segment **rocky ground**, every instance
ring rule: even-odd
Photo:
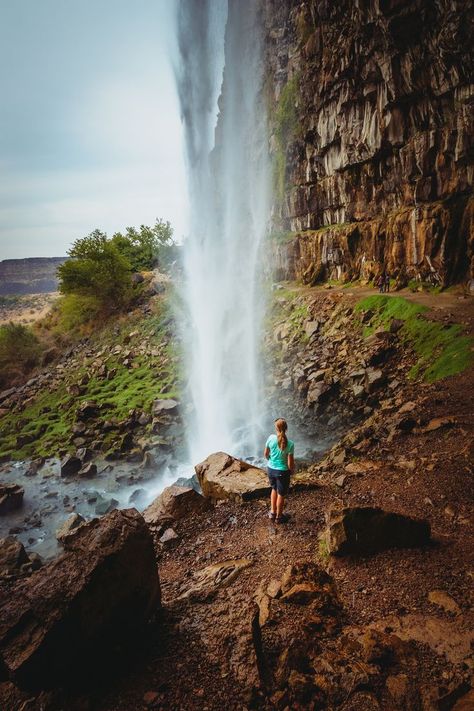
[[[0,698],[7,709],[95,709],[103,711],[134,709],[314,709],[435,711],[472,709],[473,635],[472,593],[474,576],[472,502],[473,369],[435,382],[424,380],[431,366],[423,361],[400,324],[385,324],[383,336],[376,312],[352,311],[364,293],[342,289],[281,292],[273,324],[281,323],[288,307],[294,316],[289,333],[274,330],[270,350],[282,366],[273,387],[286,388],[281,378],[290,378],[287,400],[316,426],[318,415],[340,422],[340,408],[354,407],[354,424],[322,459],[301,471],[288,501],[290,523],[278,526],[268,521],[266,499],[245,501],[220,500],[196,506],[191,499],[181,508],[167,513],[163,504],[145,518],[154,534],[164,607],[122,666],[102,676],[100,684],[74,692],[21,692],[7,682],[0,685]],[[333,555],[335,541],[325,534],[331,508],[370,506],[427,521],[431,526],[431,542],[409,548],[391,548],[341,556]],[[426,299],[431,318],[446,327],[456,321],[472,334],[471,302],[454,293],[438,301]],[[381,528],[374,539],[387,543]],[[313,331],[316,312],[321,324]]]

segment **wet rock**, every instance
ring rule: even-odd
[[[77,528],[85,521],[84,517],[77,513],[72,513],[66,520],[56,532],[56,537],[59,542],[63,543],[66,538]]]
[[[0,515],[5,515],[20,508],[23,504],[24,490],[19,484],[0,484]]]
[[[150,451],[144,451],[143,454],[143,458],[141,464],[142,468],[146,470],[149,469],[153,469],[156,467],[156,463],[154,458]]]
[[[327,540],[329,552],[335,555],[369,555],[390,548],[407,548],[427,545],[430,540],[430,523],[426,520],[413,518],[399,514],[385,511],[379,508],[363,507],[332,509],[327,516]]]
[[[146,499],[147,493],[145,489],[141,488],[139,488],[132,492],[132,493],[129,497],[128,502],[129,504],[133,504],[140,505],[140,503]]]
[[[264,470],[253,466],[242,460],[233,457],[223,452],[218,452],[209,456],[206,460],[195,466],[196,474],[203,493],[212,500],[230,499],[243,501],[267,496],[270,490],[267,474]]]
[[[94,462],[90,462],[84,466],[80,469],[79,473],[80,477],[91,478],[96,476],[98,472],[97,466]]]
[[[95,513],[100,516],[110,513],[112,511],[118,506],[119,502],[115,499],[113,497],[107,498],[99,496],[98,501],[95,507]]]
[[[157,527],[162,525],[167,522],[176,521],[180,520],[194,514],[198,514],[211,509],[212,505],[209,499],[199,494],[191,487],[173,485],[165,488],[161,494],[144,510],[143,515],[146,522],[153,527]]]
[[[160,605],[160,587],[152,539],[141,514],[133,510],[115,511],[104,518],[91,521],[77,529],[64,554],[24,580],[17,582],[12,590],[0,592],[2,612],[0,623],[0,663],[4,674],[21,687],[34,689],[62,685],[69,680],[83,680],[92,676],[99,678],[105,665],[113,667],[116,654],[134,644],[141,634],[144,625]]]
[[[12,536],[8,536],[8,537],[0,539],[0,577],[7,575],[11,575],[20,571],[22,565],[29,563],[29,558],[22,544],[17,539]]]
[[[82,461],[77,457],[73,455],[69,454],[62,459],[60,466],[60,473],[61,477],[73,476],[79,472],[82,466]]]

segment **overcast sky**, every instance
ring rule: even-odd
[[[129,225],[152,224],[156,217],[170,220],[179,239],[186,230],[186,203],[181,124],[171,64],[174,35],[174,11],[177,0],[0,0],[0,259],[31,256],[63,256],[73,240],[99,228],[111,233]]]

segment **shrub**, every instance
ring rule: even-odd
[[[0,385],[3,387],[16,378],[26,373],[39,363],[42,352],[42,347],[39,341],[31,329],[21,324],[9,323],[10,324],[0,326]]]
[[[96,230],[86,237],[76,240],[68,253],[71,258],[62,264],[58,269],[58,274],[60,281],[60,292],[66,295],[73,294],[85,297],[93,297],[99,300],[104,308],[111,310],[118,310],[124,307],[130,301],[132,294],[131,271],[131,264],[112,241],[102,232]]]
[[[100,313],[101,309],[101,303],[96,296],[83,296],[75,294],[68,294],[60,299],[57,304],[57,309],[58,317],[56,330],[69,332],[79,330],[84,326],[96,320]]]

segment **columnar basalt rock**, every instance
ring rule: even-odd
[[[474,210],[473,83],[474,56],[469,38],[474,22],[472,4],[464,0],[455,3],[399,0],[357,3],[352,0],[331,3],[320,0],[266,0],[265,9],[269,101],[272,105],[273,129],[271,144],[275,168],[274,230],[293,238],[276,241],[276,268],[281,278],[303,278],[307,283],[329,278],[368,278],[386,268],[401,281],[415,277],[446,285],[473,275]]]

